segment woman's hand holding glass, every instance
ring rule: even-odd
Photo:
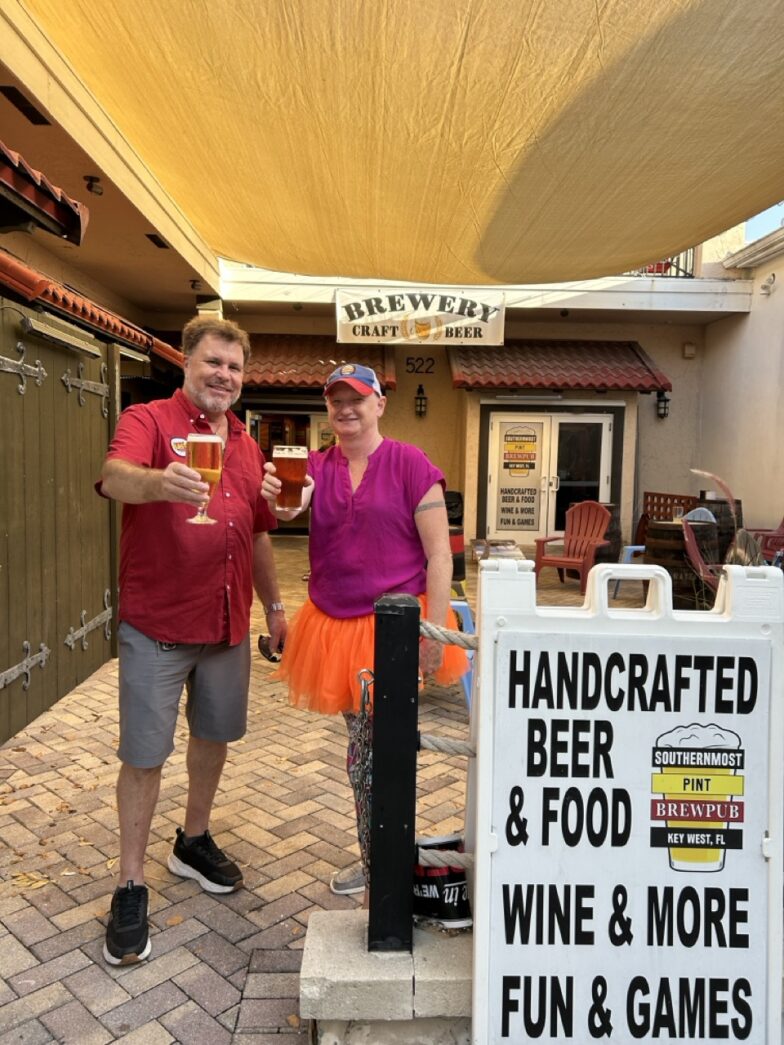
[[[306,510],[309,506],[314,487],[314,481],[312,477],[306,474],[302,494],[302,502],[300,506],[293,508],[282,508],[277,503],[282,485],[281,481],[277,478],[275,465],[269,460],[264,466],[264,475],[261,487],[262,496],[268,503],[273,514],[282,519],[287,520],[295,517]]]

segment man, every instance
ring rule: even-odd
[[[281,485],[270,462],[266,465],[262,491],[277,516],[288,520],[311,505],[309,598],[292,621],[280,669],[280,676],[288,680],[291,703],[322,713],[344,713],[351,736],[361,695],[356,672],[373,665],[374,602],[384,593],[408,593],[420,597],[423,616],[439,626],[448,623],[452,562],[442,474],[417,447],[383,437],[378,426],[387,403],[374,370],[351,362],[336,369],[327,380],[324,392],[330,425],[338,445],[309,455],[309,476],[300,509],[281,509],[274,502]],[[420,645],[420,669],[444,685],[458,680],[468,667],[463,650],[425,639]],[[357,866],[332,877],[331,890],[341,894],[364,892],[367,878],[367,840],[360,831],[360,849],[365,870]],[[349,742],[348,774],[353,784],[356,746]]]
[[[142,960],[150,954],[143,858],[159,793],[162,767],[171,751],[182,688],[188,686],[186,710],[190,733],[187,751],[188,793],[183,829],[178,829],[168,868],[213,893],[231,892],[242,885],[241,871],[217,846],[208,831],[210,815],[230,741],[240,739],[246,728],[249,675],[249,619],[254,587],[264,606],[274,649],[283,641],[286,629],[268,531],[277,526],[260,494],[264,458],[230,408],[240,396],[244,366],[250,351],[248,335],[232,322],[198,316],[185,326],[182,339],[184,382],[170,399],[129,407],[121,416],[97,485],[98,492],[123,503],[120,561],[119,640],[120,676],[120,769],[117,786],[120,845],[119,885],[113,896],[104,949],[105,960],[114,966]],[[185,461],[188,433],[217,434],[223,443],[223,470],[208,507],[218,525],[187,525],[197,508],[207,502],[210,488]]]

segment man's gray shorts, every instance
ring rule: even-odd
[[[119,668],[120,740],[117,754],[122,761],[137,768],[152,768],[163,764],[174,749],[174,734],[183,687],[187,686],[186,714],[191,734],[200,739],[219,742],[238,740],[246,732],[250,659],[249,638],[234,646],[226,644],[168,644],[151,639],[123,620],[118,627]]]

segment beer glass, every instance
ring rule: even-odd
[[[276,471],[276,476],[282,484],[281,489],[276,499],[277,506],[286,509],[300,508],[302,504],[302,493],[306,475],[308,455],[308,447],[278,445],[273,448],[272,458]]]
[[[222,467],[223,443],[220,436],[213,434],[198,434],[190,433],[187,438],[187,462],[189,467],[199,472],[202,481],[207,483],[209,487],[208,498],[212,496],[214,490],[220,479]],[[196,524],[214,524],[217,520],[207,515],[208,502],[199,506],[196,515],[188,518],[186,522]]]

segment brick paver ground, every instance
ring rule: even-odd
[[[333,872],[357,859],[352,799],[345,773],[345,732],[342,719],[317,716],[289,707],[282,685],[272,679],[273,667],[253,653],[249,733],[231,748],[213,816],[212,832],[243,868],[246,888],[223,898],[204,894],[194,882],[176,878],[165,866],[176,828],[181,822],[186,780],[184,761],[186,730],[181,719],[176,750],[166,766],[148,852],[152,957],[142,964],[118,969],[105,965],[101,952],[117,857],[115,798],[117,721],[117,661],[111,661],[0,749],[0,1043],[71,1042],[86,1045],[117,1041],[142,1045],[177,1042],[199,1045],[306,1042],[309,1030],[298,1017],[298,975],[308,920],[313,910],[355,907],[357,899],[333,896],[327,885]],[[417,832],[433,836],[463,829],[465,760],[427,751],[419,755]],[[421,698],[421,730],[465,739],[468,723],[461,687],[427,687]],[[276,537],[275,550],[286,606],[293,611],[305,596],[306,538]],[[575,581],[559,586],[554,571],[546,571],[540,601],[581,603]],[[469,568],[469,600],[473,599],[475,568]],[[253,643],[264,621],[255,612]],[[640,597],[633,590],[619,602]]]

